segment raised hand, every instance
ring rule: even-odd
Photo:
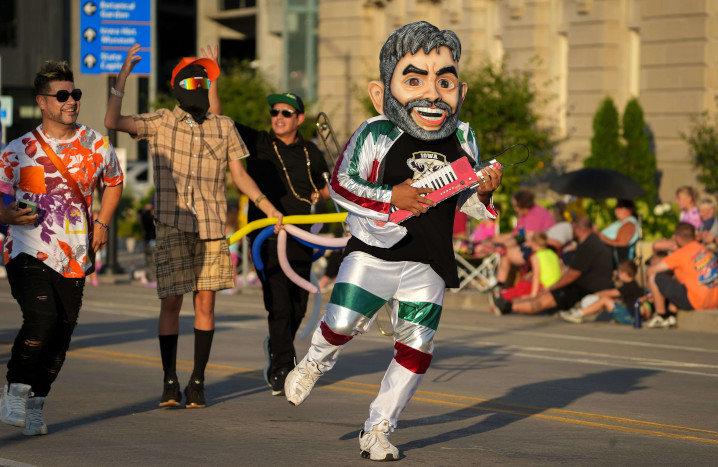
[[[218,46],[216,45],[213,47],[209,45],[200,49],[202,57],[212,60],[219,65],[219,61]]]
[[[408,179],[400,184],[393,187],[392,192],[391,203],[398,208],[410,211],[413,215],[417,216],[423,213],[427,212],[428,207],[436,206],[435,202],[420,195],[431,193],[434,190],[430,188],[419,188],[411,186],[412,180]]]
[[[134,44],[128,51],[124,62],[120,71],[118,75],[118,81],[121,77],[126,79],[131,73],[137,63],[141,60],[141,56],[138,53],[141,47],[140,44]]]

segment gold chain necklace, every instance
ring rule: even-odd
[[[302,146],[305,154],[306,159],[307,171],[309,179],[313,189],[312,198],[316,197],[315,201],[308,200],[299,196],[295,190],[292,183],[286,167],[276,145],[276,142],[272,142],[276,154],[282,166],[286,179],[291,190],[296,199],[307,203],[313,206],[318,201],[319,197],[319,191],[315,185],[311,176],[310,167],[310,160],[308,152],[305,146]]]

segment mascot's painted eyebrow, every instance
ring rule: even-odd
[[[420,69],[415,66],[410,64],[404,69],[402,73],[403,75],[412,74],[428,75],[428,71]],[[437,73],[438,76],[443,74],[450,73],[458,77],[458,73],[453,65],[448,67],[441,68]]]
[[[420,69],[415,66],[411,64],[410,64],[403,70],[402,74],[404,75],[411,74],[415,74],[428,75],[428,71]]]

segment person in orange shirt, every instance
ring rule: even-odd
[[[696,240],[695,227],[688,223],[682,222],[677,225],[674,236],[678,249],[661,260],[648,268],[649,286],[654,299],[655,314],[645,325],[650,328],[667,327],[675,326],[676,322],[675,314],[667,309],[667,302],[671,304],[671,309],[699,310],[718,307],[718,269],[714,253],[705,246]]]

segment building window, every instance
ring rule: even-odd
[[[318,0],[289,0],[286,5],[284,25],[285,39],[285,70],[283,82],[284,88],[296,93],[309,100],[317,99],[317,33],[318,11]]]
[[[3,12],[0,16],[0,47],[16,47],[16,15],[15,0],[4,0],[2,8]]]
[[[220,9],[223,10],[227,10],[245,8],[249,8],[256,7],[256,0],[221,0]]]

